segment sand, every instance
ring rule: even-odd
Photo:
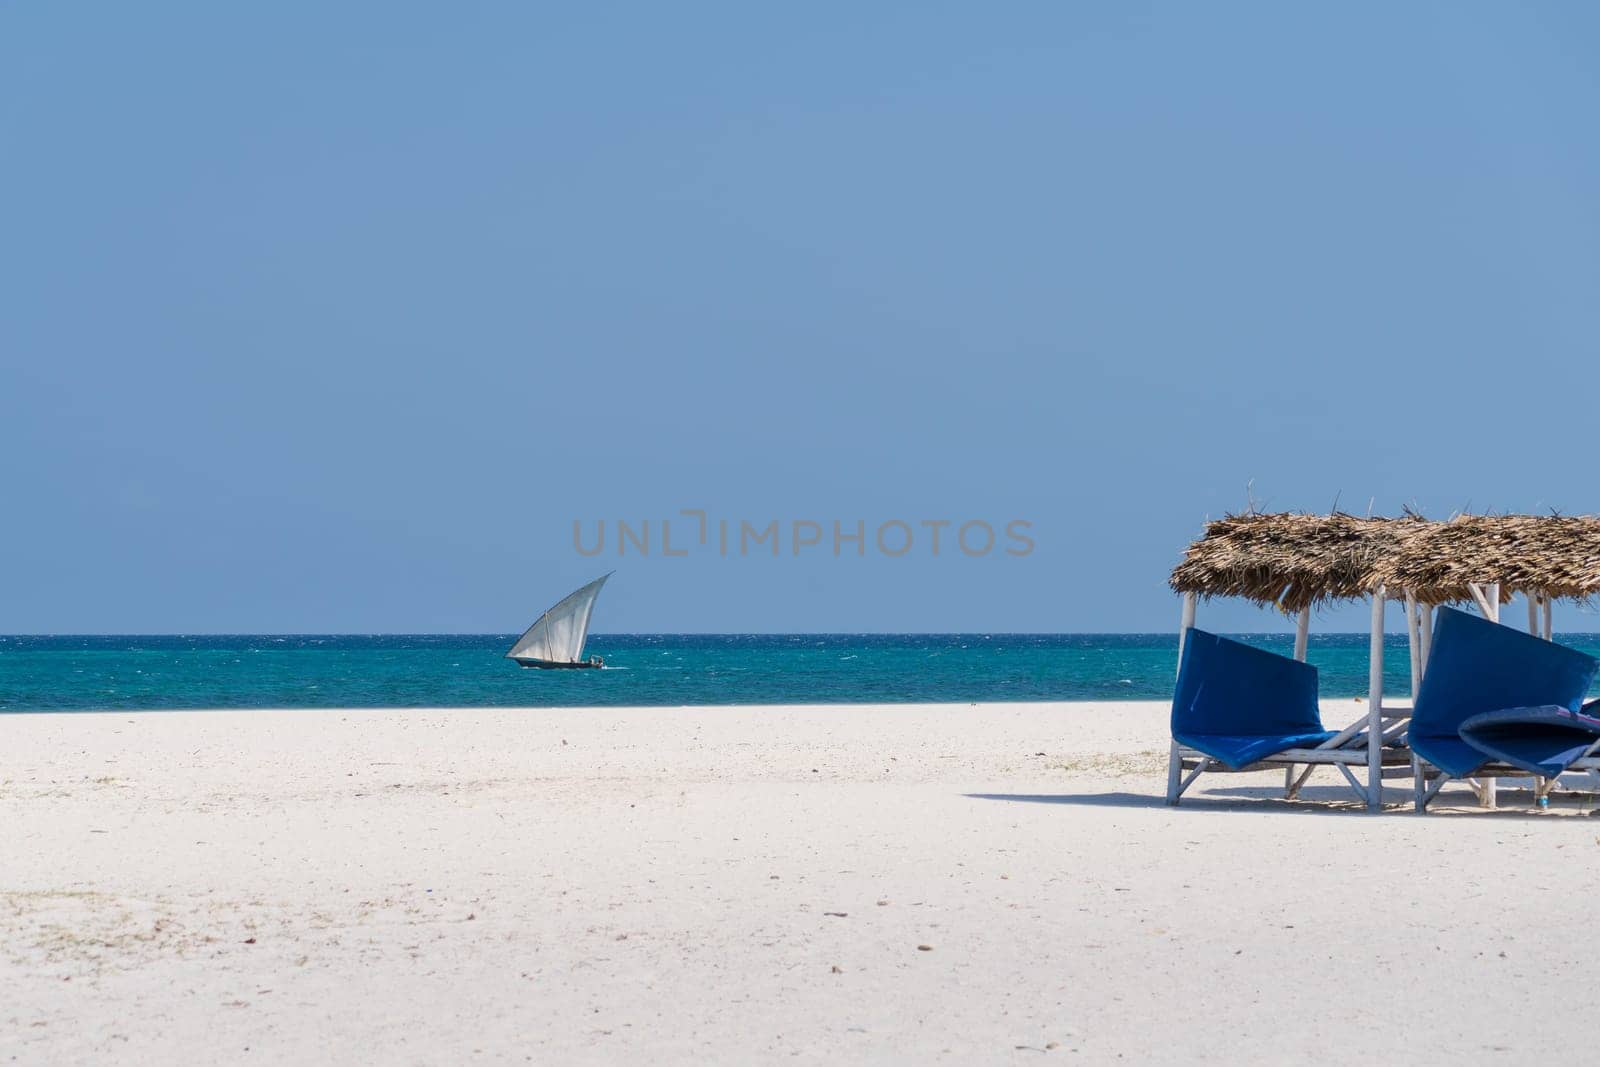
[[[1492,1061],[1574,1055],[1594,1044],[1595,883],[1600,870],[1600,827],[1579,798],[1538,816],[1516,795],[1498,812],[1476,812],[1461,788],[1434,814],[1363,814],[1324,771],[1299,805],[1269,799],[1279,775],[1209,777],[1180,809],[1164,807],[1165,709],[1153,703],[875,707],[104,713],[0,715],[0,1063],[493,1063],[1011,1062],[1276,1063],[1332,1058]]]

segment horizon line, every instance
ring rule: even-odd
[[[612,637],[860,637],[883,636],[956,637],[1147,636],[1179,636],[1175,630],[946,631],[884,630],[854,631],[709,631],[687,630],[683,631],[618,631],[589,633],[589,639]],[[466,630],[414,631],[218,631],[26,632],[0,633],[0,640],[20,638],[277,637],[514,637],[521,631],[470,631]],[[1294,637],[1294,630],[1247,630],[1229,629],[1216,632],[1233,635]],[[1368,630],[1324,630],[1309,633],[1309,640],[1332,636],[1371,636]],[[1600,630],[1556,631],[1570,635],[1600,635]],[[1408,637],[1407,630],[1386,630],[1385,636]]]

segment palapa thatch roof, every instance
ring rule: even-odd
[[[1586,599],[1600,595],[1600,516],[1462,515],[1436,523],[1411,514],[1396,518],[1249,512],[1209,522],[1201,539],[1191,544],[1168,581],[1174,591],[1208,597],[1235,596],[1291,612],[1327,602],[1365,598],[1381,583],[1391,597],[1410,590],[1422,603],[1453,603],[1472,600],[1471,584],[1500,583],[1500,600],[1509,601],[1515,593],[1561,599]]]
[[[1500,583],[1502,599],[1515,592],[1559,599],[1587,599],[1600,592],[1600,518],[1588,516],[1461,515],[1444,522],[1426,523],[1397,555],[1383,559],[1377,574],[1388,586],[1414,590],[1424,602],[1437,604],[1470,598],[1469,583]]]
[[[1365,598],[1382,579],[1379,565],[1392,561],[1406,541],[1429,522],[1410,515],[1396,519],[1376,517],[1362,518],[1345,514],[1255,513],[1234,514],[1207,524],[1203,538],[1191,544],[1168,581],[1174,591],[1207,597],[1236,596],[1291,612],[1325,602]]]

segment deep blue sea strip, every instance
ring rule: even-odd
[[[588,706],[1164,699],[1170,696],[1175,667],[1176,635],[1170,634],[777,635],[593,635],[585,652],[604,656],[608,668],[598,671],[524,670],[502,656],[516,635],[402,635],[0,636],[0,712],[43,710],[473,706]],[[1319,668],[1323,697],[1357,696],[1367,688],[1367,636],[1362,634],[1312,635],[1308,659]],[[1387,642],[1386,677],[1390,693],[1410,691],[1405,637],[1392,634]],[[1252,644],[1288,653],[1292,639],[1286,635],[1240,635]],[[1563,643],[1600,655],[1600,634],[1558,635]]]

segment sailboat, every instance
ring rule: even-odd
[[[505,655],[522,666],[547,669],[558,668],[600,668],[604,660],[597,656],[584,660],[582,654],[594,604],[602,587],[612,572],[591,582],[567,596],[539,617]]]

